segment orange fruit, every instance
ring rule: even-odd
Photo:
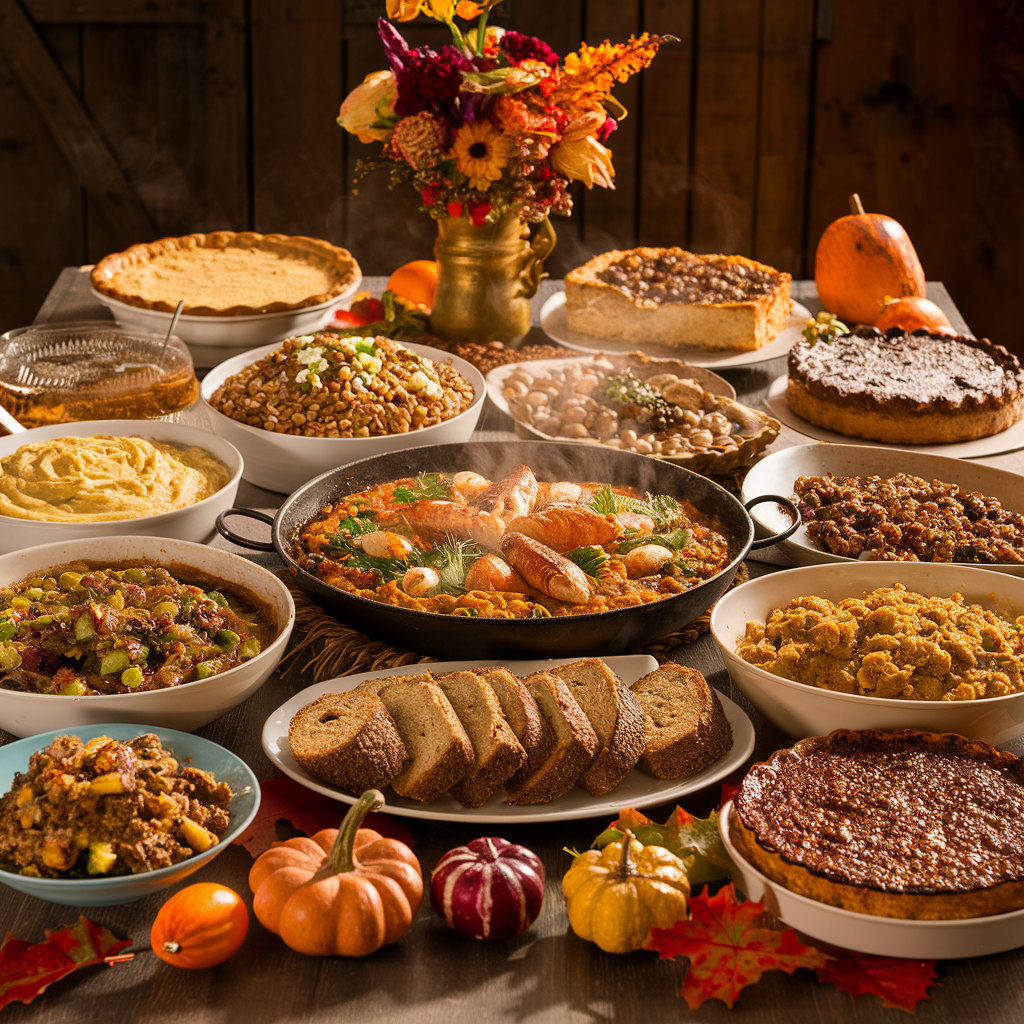
[[[415,260],[400,267],[393,272],[388,281],[387,288],[402,298],[432,309],[438,280],[438,264],[431,260]]]

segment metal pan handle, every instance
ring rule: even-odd
[[[793,535],[801,527],[802,520],[800,512],[796,505],[789,498],[777,495],[760,495],[746,502],[744,506],[748,513],[752,507],[758,504],[770,501],[783,506],[793,518],[793,522],[785,531],[752,542],[748,550],[758,550],[781,542]]]
[[[218,533],[227,540],[240,546],[259,551],[275,552],[276,548],[273,542],[259,541],[242,536],[234,532],[226,523],[227,518],[233,516],[240,516],[258,521],[273,527],[275,521],[274,518],[260,511],[246,508],[235,507],[226,510],[219,514],[215,522],[215,526]]]

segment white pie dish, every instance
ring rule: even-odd
[[[138,436],[144,439],[200,446],[226,464],[230,474],[228,482],[214,494],[192,505],[165,513],[137,518],[85,523],[63,523],[38,521],[0,515],[0,555],[47,543],[102,537],[116,537],[127,533],[205,543],[215,535],[215,520],[220,513],[233,506],[243,471],[243,459],[237,448],[227,440],[206,430],[178,423],[156,420],[88,420],[39,427],[0,438],[0,458],[7,456],[23,445],[63,437],[87,437],[100,434],[122,437]]]
[[[1000,746],[1024,734],[1024,692],[980,700],[956,701],[902,700],[833,692],[783,678],[739,658],[734,650],[749,621],[764,623],[771,610],[786,606],[792,598],[815,595],[835,602],[899,582],[909,590],[940,598],[962,593],[966,604],[981,604],[1012,620],[1024,612],[1024,578],[959,564],[907,562],[867,562],[847,560],[842,564],[817,565],[772,573],[746,582],[725,594],[712,609],[711,630],[732,679],[761,714],[789,736],[796,738],[825,735],[838,728],[895,730],[906,728],[942,733],[952,732]]]
[[[133,561],[162,566],[186,576],[189,567],[231,584],[261,600],[279,631],[274,641],[253,658],[236,667],[207,678],[161,689],[125,694],[82,696],[32,693],[0,689],[0,729],[22,737],[58,728],[65,729],[105,722],[125,722],[190,731],[212,721],[249,697],[268,679],[282,657],[294,624],[295,606],[285,584],[272,573],[244,557],[200,544],[151,537],[123,536],[56,542],[0,556],[0,588],[56,567],[80,560],[116,564]]]
[[[767,912],[799,932],[841,948],[881,956],[920,960],[955,959],[988,955],[1018,948],[1024,944],[1024,910],[983,917],[941,921],[907,920],[868,915],[834,907],[795,893],[766,877],[748,862],[733,844],[729,826],[733,804],[730,800],[719,811],[719,827],[725,845],[738,870],[732,880],[749,899],[764,903]]]
[[[212,422],[214,431],[234,444],[246,460],[243,475],[247,481],[274,492],[291,493],[316,476],[354,461],[382,453],[435,444],[464,442],[470,439],[481,414],[486,393],[484,378],[472,364],[456,356],[422,345],[402,343],[413,352],[436,362],[448,362],[473,386],[474,400],[464,412],[444,422],[403,433],[361,438],[318,438],[280,434],[245,424],[221,413],[210,403],[213,393],[228,378],[277,349],[278,345],[267,345],[225,361],[209,372],[202,381],[200,400]]]

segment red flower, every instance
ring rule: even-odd
[[[552,68],[557,68],[559,63],[558,55],[542,40],[511,30],[505,32],[498,45],[506,54],[513,64],[517,64],[526,59],[537,59]]]
[[[463,211],[463,206],[461,202],[449,202],[447,205],[448,215],[451,217],[456,218],[461,216]]]
[[[441,190],[442,186],[440,182],[433,182],[428,186],[421,190],[421,197],[425,206],[430,207],[435,203]]]
[[[617,123],[615,119],[609,116],[603,123],[596,133],[597,140],[604,143],[610,135],[617,127]]]
[[[482,226],[492,208],[491,204],[487,202],[470,205],[469,212],[472,225],[476,227]]]

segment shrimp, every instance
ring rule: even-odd
[[[472,504],[489,512],[504,523],[517,516],[529,513],[536,503],[538,488],[538,483],[531,469],[524,465],[520,465],[510,474],[478,494],[472,499]]]
[[[532,589],[517,571],[501,558],[495,555],[486,555],[474,561],[467,574],[463,583],[467,590],[495,591],[528,594],[533,593]]]
[[[528,515],[514,518],[506,525],[506,532],[519,532],[559,552],[565,552],[575,548],[593,544],[604,545],[614,540],[624,531],[614,515],[603,515],[586,506],[565,502],[554,502]]]
[[[474,506],[438,500],[421,500],[399,509],[395,509],[381,515],[377,523],[384,526],[404,523],[415,531],[429,534],[435,537],[442,537],[446,534],[461,540],[474,540],[485,547],[496,549],[504,531],[504,525],[497,517]]]
[[[408,539],[392,532],[378,530],[373,532],[352,538],[351,543],[371,556],[386,559],[407,559],[415,547]]]
[[[579,502],[583,490],[579,484],[563,481],[551,483],[538,482],[538,494],[534,509],[538,509],[544,505],[556,502]]]
[[[537,591],[553,599],[574,604],[584,604],[591,598],[591,588],[587,576],[580,567],[548,547],[520,533],[509,532],[501,539],[501,553],[513,568],[518,571],[526,582]]]
[[[463,503],[471,503],[476,496],[491,486],[491,481],[479,474],[472,471],[464,471],[454,474],[451,483],[451,489]]]
[[[626,531],[630,531],[633,535],[642,536],[649,535],[654,532],[655,524],[652,518],[644,514],[627,512],[618,512],[614,517]]]

